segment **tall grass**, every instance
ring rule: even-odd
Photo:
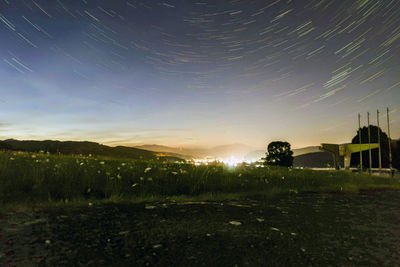
[[[83,156],[52,155],[41,153],[9,152],[0,152],[0,204],[33,201],[71,201],[81,199],[98,199],[143,197],[150,196],[195,195],[210,193],[278,192],[331,191],[355,191],[365,188],[400,188],[400,183],[398,179],[372,177],[367,175],[347,172],[302,170],[274,167],[257,167],[253,165],[230,168],[222,164],[205,165],[197,166],[190,164],[164,162],[160,160],[141,160],[102,158]]]

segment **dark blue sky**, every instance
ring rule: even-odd
[[[400,2],[396,0],[366,0],[362,1],[334,0],[208,1],[167,1],[11,0],[0,0],[0,138],[82,140],[90,140],[113,145],[154,143],[177,146],[207,145],[242,143],[262,148],[270,141],[280,139],[290,141],[294,147],[318,144],[322,142],[349,142],[357,128],[357,113],[361,112],[365,124],[367,111],[371,112],[371,122],[376,123],[376,108],[382,111],[381,122],[385,122],[384,112],[387,105],[391,109],[392,137],[400,137]]]

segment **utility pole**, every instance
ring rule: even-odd
[[[379,116],[379,110],[377,110],[377,118],[378,134],[378,142],[379,148],[378,146],[379,152],[379,172],[381,172],[381,166],[382,168],[381,159],[381,150],[380,135],[380,131]]]
[[[371,153],[370,136],[370,116],[369,112],[367,112],[367,116],[368,128],[368,137],[369,153],[369,172],[371,175],[372,161]]]
[[[389,108],[387,108],[387,119],[388,131],[388,135],[389,151],[389,165],[390,171],[392,175],[393,178],[393,174],[394,174],[392,170],[392,159],[391,144],[390,127],[389,112]]]
[[[360,157],[360,171],[363,171],[362,157],[361,144],[361,121],[360,123],[361,117],[360,119],[361,115],[359,113],[358,116],[359,129],[358,133],[359,137],[360,153],[359,151]]]

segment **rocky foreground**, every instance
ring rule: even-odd
[[[257,198],[238,201],[208,202],[157,202],[134,204],[102,204],[90,203],[86,206],[78,207],[50,208],[36,212],[18,211],[0,213],[0,265],[9,266],[33,265],[46,266],[134,266],[258,266],[270,264],[277,265],[381,265],[394,266],[400,262],[400,191],[381,191],[356,194],[291,194],[272,199]]]

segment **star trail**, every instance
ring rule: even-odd
[[[367,111],[373,113],[378,109],[391,108],[392,137],[400,136],[400,2],[396,0],[350,0],[190,1],[51,0],[0,0],[0,138],[82,140],[96,141],[107,144],[136,144],[153,143],[178,146],[183,145],[210,145],[230,143],[242,143],[263,148],[268,141],[279,139],[290,141],[294,147],[317,145],[321,142],[349,142],[357,129],[357,113],[361,113],[365,125]]]

